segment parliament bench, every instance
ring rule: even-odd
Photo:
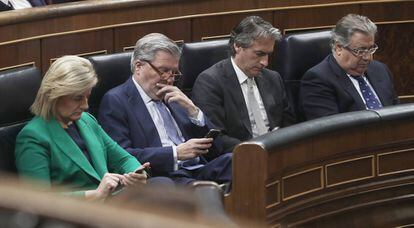
[[[414,218],[413,208],[414,173],[414,104],[406,104],[375,110],[369,110],[339,114],[308,121],[278,130],[240,144],[233,150],[233,175],[232,190],[225,198],[225,206],[228,213],[236,218],[247,218],[262,222],[274,227],[304,226],[308,227],[359,226],[363,227],[384,226],[399,226],[411,224]]]

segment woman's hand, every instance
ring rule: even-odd
[[[112,173],[106,173],[103,177],[97,189],[95,190],[86,191],[84,196],[88,199],[102,200],[106,198],[108,196],[120,185],[126,182],[126,177],[123,175]]]

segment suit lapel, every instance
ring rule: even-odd
[[[274,108],[275,106],[275,101],[273,95],[272,97],[272,92],[275,88],[271,88],[272,83],[268,83],[266,79],[263,75],[258,76],[260,77],[255,77],[255,80],[261,97],[265,108],[269,123],[270,130],[277,126],[275,126],[274,121],[271,117],[272,117],[270,108]]]
[[[331,68],[334,73],[338,79],[338,80],[343,87],[346,92],[351,96],[352,96],[355,102],[357,107],[362,110],[366,109],[366,107],[361,97],[352,82],[349,78],[346,73],[338,64],[333,56],[334,55],[330,55],[328,60]]]
[[[383,91],[386,91],[387,89],[383,87],[384,83],[381,79],[385,77],[381,77],[377,74],[382,74],[379,72],[374,72],[371,67],[368,67],[367,71],[366,72],[366,76],[369,82],[370,83],[381,102],[382,105],[384,106],[391,105],[391,103],[389,103],[387,99],[384,98]]]
[[[229,91],[228,91],[235,105],[235,106],[239,112],[233,114],[236,115],[239,113],[239,117],[243,123],[243,124],[252,136],[253,135],[252,131],[246,103],[245,104],[244,96],[235,71],[232,65],[230,58],[228,59],[227,59],[225,64],[226,68],[226,74],[224,75],[225,79],[224,84],[228,85]]]
[[[126,87],[126,91],[128,98],[129,107],[134,116],[145,134],[146,139],[148,143],[146,145],[157,145],[162,146],[161,140],[153,120],[145,104],[134,83],[131,77],[127,82]]]
[[[106,159],[107,161],[106,153],[104,153],[104,149],[100,143],[99,144],[100,140],[97,138],[96,134],[86,122],[81,119],[76,122],[76,123],[80,132],[80,134],[83,139],[84,140],[90,156],[93,163],[94,169],[98,174],[101,178],[108,171],[107,168],[107,164]]]
[[[12,9],[14,8],[0,1],[0,11],[10,10],[14,10]]]
[[[76,164],[83,170],[91,176],[100,181],[101,178],[92,166],[78,146],[76,144],[60,125],[56,119],[52,119],[48,126],[50,135],[53,135],[52,139],[64,154]]]

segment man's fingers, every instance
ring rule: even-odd
[[[188,140],[190,141],[197,144],[210,144],[215,140],[212,138],[195,138]]]
[[[199,144],[195,145],[195,148],[198,149],[203,149],[204,150],[209,148],[213,145],[210,143],[202,143],[204,144]]]
[[[197,151],[197,155],[202,155],[207,153],[210,151],[207,149],[203,150],[199,150]]]
[[[177,87],[170,85],[165,84],[157,83],[157,85],[160,89],[159,88],[158,93],[167,93],[175,91],[179,91],[179,89]]]

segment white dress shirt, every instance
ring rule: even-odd
[[[26,0],[1,0],[4,4],[9,5],[9,2],[13,7],[15,9],[31,8],[32,7],[30,3]]]
[[[242,90],[245,102],[248,112],[252,130],[253,136],[254,137],[260,136],[259,135],[258,130],[254,120],[253,112],[252,111],[250,106],[249,108],[248,95],[248,86],[247,81],[248,77],[236,64],[233,59],[234,58],[231,58],[231,62],[235,71],[240,85]],[[256,84],[254,80],[253,81],[253,90],[254,96],[257,101],[259,105],[260,112],[265,124],[266,128],[269,129],[269,122],[265,108],[260,93]]]
[[[157,108],[154,101],[150,98],[142,88],[135,80],[132,76],[132,79],[145,104],[150,115],[155,125],[161,141],[163,147],[171,146],[173,148],[174,166],[174,170],[178,170],[178,164],[179,162],[177,154],[177,146],[170,139],[166,131],[162,117]],[[196,119],[189,117],[190,121],[194,124],[198,126],[203,127],[205,123],[204,115],[200,109],[198,115]],[[175,127],[182,142],[185,142],[185,140],[180,129],[179,128],[174,118],[172,116],[173,123]],[[169,109],[167,109],[168,113],[171,115]]]

